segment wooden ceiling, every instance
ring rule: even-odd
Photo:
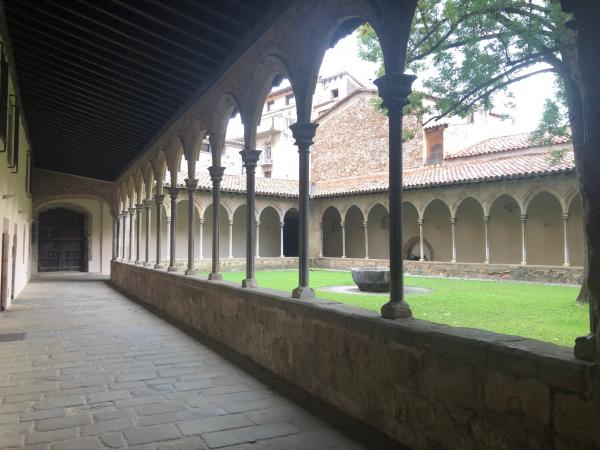
[[[112,180],[138,155],[194,94],[210,85],[233,58],[265,29],[272,20],[285,9],[286,1],[265,0],[3,0],[25,117],[34,153],[35,166],[99,179]]]

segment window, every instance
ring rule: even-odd
[[[271,160],[272,157],[271,146],[269,142],[266,142],[264,146],[263,155],[264,160],[267,161]]]
[[[267,178],[271,178],[271,176],[272,172],[270,171],[264,171],[264,177]]]
[[[271,112],[274,106],[274,100],[270,100],[272,101],[267,101],[266,106],[266,110]]]
[[[431,149],[431,151],[428,160],[428,164],[434,165],[436,164],[440,164],[442,163],[443,155],[443,145],[441,144],[434,144]]]
[[[291,105],[295,104],[295,99],[294,94],[288,94],[290,95],[286,95],[285,99],[286,105]]]
[[[339,96],[339,91],[338,89],[334,89],[332,90],[331,91],[331,98],[338,98]]]

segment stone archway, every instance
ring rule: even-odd
[[[323,257],[341,257],[343,253],[342,246],[343,244],[341,222],[341,216],[338,210],[334,207],[330,206],[325,211],[322,217],[323,235]]]
[[[403,251],[404,259],[409,260],[416,261],[420,260],[420,236],[413,236],[405,242]],[[427,239],[423,239],[424,260],[428,261],[432,261],[434,257],[434,253],[433,248]]]
[[[299,234],[299,213],[297,209],[291,208],[285,213],[284,220],[283,245],[283,256],[296,257],[299,255],[299,244],[298,240]]]

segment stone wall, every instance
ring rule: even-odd
[[[382,320],[378,314],[327,301],[299,301],[271,290],[240,288],[225,282],[215,282],[113,262],[111,278],[116,286],[181,322],[224,344],[314,395],[381,430],[413,449],[476,449],[567,448],[590,449],[600,447],[600,379],[597,366],[575,360],[570,349],[532,340],[477,330],[451,327],[414,319],[394,321]]]
[[[574,284],[582,284],[583,268],[579,267],[546,266],[495,264],[467,263],[455,263],[428,261],[404,261],[405,273],[415,275],[503,280],[531,281],[536,282]],[[311,258],[311,267],[340,270],[346,270],[356,267],[388,267],[390,261],[377,259],[333,258]]]
[[[298,257],[261,257],[255,259],[256,267],[257,270],[267,270],[290,269],[296,270],[298,267]],[[229,271],[246,271],[246,258],[220,258],[220,271],[226,272]],[[212,260],[208,257],[201,260],[196,260],[196,269],[202,272],[210,272],[212,265]],[[187,259],[177,259],[177,265],[180,270],[184,271],[187,266]],[[168,265],[168,260],[164,260],[165,264]]]

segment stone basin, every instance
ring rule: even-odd
[[[360,291],[369,292],[389,292],[390,288],[390,276],[388,268],[353,268],[351,271],[353,280]]]

